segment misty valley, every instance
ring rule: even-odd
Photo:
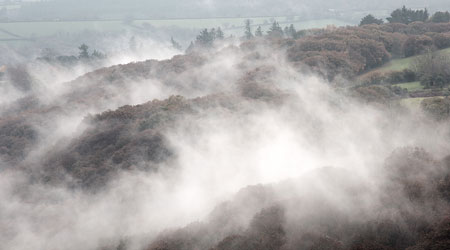
[[[0,250],[360,250],[448,250],[450,246],[450,4],[445,0],[377,1],[280,1],[150,1],[0,0]]]

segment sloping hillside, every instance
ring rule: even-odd
[[[422,113],[411,113],[396,104],[404,94],[392,85],[354,86],[351,82],[360,74],[384,64],[409,38],[429,33],[444,33],[450,31],[450,24],[415,24],[406,25],[387,25],[315,30],[303,37],[284,39],[274,37],[256,38],[238,45],[221,43],[164,61],[149,60],[99,69],[71,81],[52,86],[55,93],[44,95],[39,82],[30,81],[30,88],[23,90],[23,97],[2,107],[0,121],[0,194],[3,199],[0,210],[0,240],[6,249],[90,249],[201,250],[267,249],[276,250],[305,249],[384,249],[388,250],[445,249],[448,245],[450,188],[449,133],[448,120],[432,118]]]

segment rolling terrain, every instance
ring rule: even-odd
[[[375,84],[353,84],[361,75],[384,68],[403,69],[411,59],[390,60],[401,55],[407,39],[426,34],[436,35],[450,32],[450,24],[413,23],[409,25],[386,24],[357,27],[329,27],[284,37],[275,33],[242,41],[222,39],[206,44],[199,38],[190,52],[163,60],[144,60],[98,68],[77,74],[70,74],[58,65],[42,62],[24,68],[8,66],[3,74],[0,116],[0,231],[0,249],[171,250],[260,250],[321,249],[370,250],[374,249],[401,250],[445,249],[449,246],[450,154],[448,119],[438,119],[425,110],[407,110],[397,103],[414,93],[423,90],[417,83]]]

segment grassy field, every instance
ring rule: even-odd
[[[413,56],[415,57],[411,57],[399,59],[395,59],[389,62],[381,67],[376,70],[382,72],[393,71],[400,71],[402,70],[411,68],[413,62],[417,56]]]
[[[392,71],[401,71],[405,69],[412,69],[414,60],[421,56],[419,55],[420,56],[416,56],[405,58],[391,60],[391,61],[378,68],[372,70],[361,76],[374,72],[378,72],[382,73]],[[443,53],[450,54],[450,48],[440,50],[439,53]]]
[[[131,25],[126,24],[122,21],[60,21],[38,22],[28,22],[0,23],[0,35],[0,39],[8,39],[12,36],[1,31],[3,30],[25,38],[35,38],[52,36],[61,33],[77,33],[85,31],[121,32],[130,29],[142,29],[146,23],[159,28],[166,27],[174,27],[194,29],[221,27],[228,34],[240,34],[245,20],[250,19],[254,27],[260,25],[266,30],[274,20],[278,21],[282,27],[292,23],[299,29],[320,28],[329,25],[343,26],[352,24],[335,19],[326,19],[307,21],[301,21],[298,16],[291,19],[284,17],[258,17],[256,18],[229,18],[207,19],[181,19],[159,20],[134,20]]]
[[[120,21],[91,21],[87,22],[28,22],[6,23],[0,23],[0,29],[8,31],[19,36],[28,38],[37,37],[42,37],[54,35],[58,33],[73,33],[80,32],[86,30],[114,31],[119,31],[126,28],[124,24]]]
[[[416,109],[420,108],[420,105],[423,100],[428,98],[424,98],[420,97],[421,98],[408,98],[402,99],[400,100],[400,104],[405,107],[411,109]]]
[[[418,91],[419,90],[423,90],[424,88],[425,87],[421,85],[420,82],[416,81],[417,82],[411,82],[398,84],[392,85],[395,86],[407,89],[410,92]]]

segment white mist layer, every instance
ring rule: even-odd
[[[0,248],[21,250],[42,249],[54,250],[59,249],[96,249],[115,239],[131,237],[136,250],[164,229],[184,226],[188,223],[204,219],[218,203],[231,198],[234,193],[247,186],[261,183],[266,184],[297,177],[324,166],[332,166],[347,169],[370,180],[387,156],[397,147],[408,146],[421,146],[435,152],[439,156],[450,148],[445,137],[449,130],[441,125],[423,123],[420,117],[404,115],[398,116],[347,99],[334,92],[327,84],[318,78],[297,73],[286,64],[278,61],[278,75],[272,80],[291,95],[284,105],[274,108],[267,105],[248,103],[250,112],[246,113],[218,110],[195,118],[183,117],[176,127],[165,133],[178,158],[173,166],[162,166],[163,171],[158,174],[135,172],[126,172],[112,182],[106,189],[94,195],[77,191],[31,184],[19,174],[10,171],[0,172],[0,232]],[[187,96],[202,95],[219,91],[233,91],[237,72],[236,67],[240,62],[235,55],[229,55],[190,73],[207,80],[201,91],[187,88]],[[118,93],[105,107],[112,109],[125,104],[135,104],[170,95],[173,90],[156,81],[133,82],[123,89],[112,89]],[[56,130],[47,131],[43,127],[41,133],[45,139],[29,156],[29,160],[41,156],[50,145],[62,138],[76,136],[82,118],[90,112],[100,112],[96,106],[82,112],[76,109],[58,118],[55,123]],[[62,86],[58,84],[83,73],[82,69],[65,75],[43,74],[41,79],[44,85],[36,87],[44,97],[52,101],[71,91],[72,86]],[[128,61],[132,58],[118,56],[118,61]],[[328,194],[338,204],[343,200]]]

